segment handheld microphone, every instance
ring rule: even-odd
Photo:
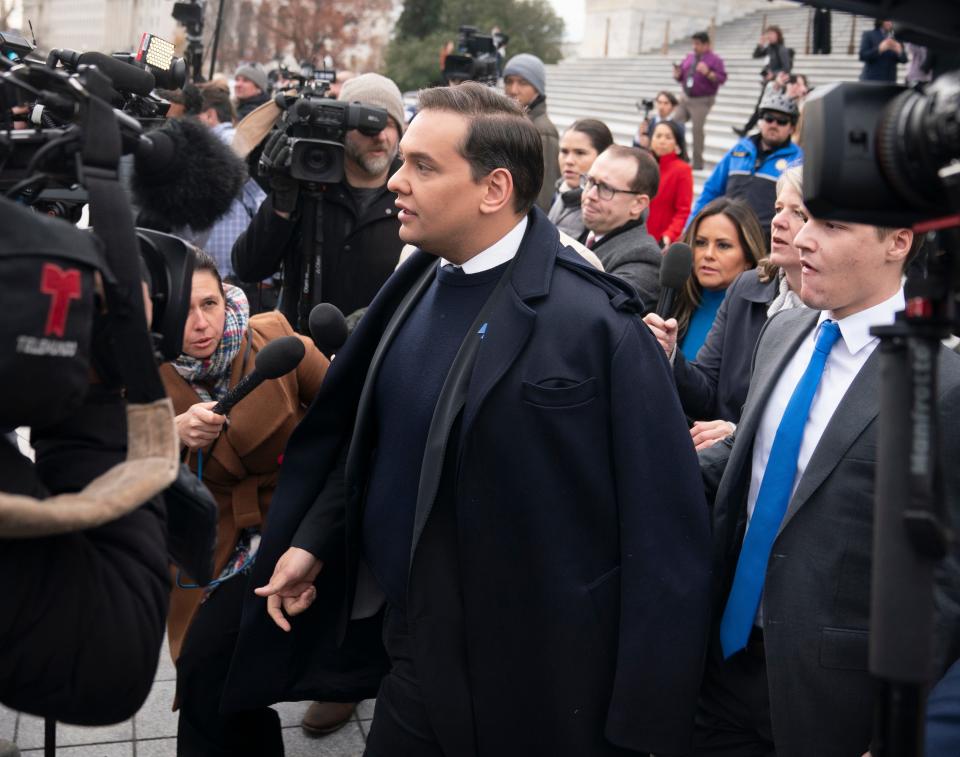
[[[309,330],[314,343],[321,352],[328,358],[345,343],[348,335],[348,329],[344,315],[337,307],[329,303],[320,303],[311,310],[308,321]]]
[[[246,164],[227,144],[222,141],[205,125],[192,117],[167,121],[164,125],[140,137],[135,156],[135,171],[131,182],[134,195],[147,220],[141,223],[166,232],[187,226],[196,231],[208,229],[228,211],[247,179]],[[136,71],[141,69],[120,62],[121,66]]]
[[[664,254],[661,262],[660,273],[660,292],[658,302],[654,312],[661,318],[666,319],[670,317],[677,291],[682,288],[691,274],[693,262],[693,252],[687,244],[680,242],[671,245]]]
[[[225,415],[240,401],[267,379],[279,378],[295,369],[305,355],[305,346],[297,336],[286,336],[272,341],[259,351],[255,359],[255,368],[251,373],[244,377],[218,401],[212,409],[214,413]]]

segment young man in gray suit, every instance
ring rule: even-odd
[[[912,231],[808,218],[795,240],[802,262],[801,298],[811,310],[784,311],[768,321],[756,347],[751,385],[736,434],[700,454],[707,494],[714,499],[715,614],[706,674],[701,690],[695,741],[697,755],[859,757],[869,748],[877,684],[867,672],[874,486],[880,378],[878,340],[869,333],[870,326],[889,323],[904,306],[902,270],[916,248]],[[943,461],[956,460],[960,447],[957,406],[960,401],[960,357],[941,348],[939,382]],[[947,496],[954,502],[960,486],[958,466],[945,467]],[[956,617],[939,621],[956,645]],[[956,657],[956,650],[941,649],[946,665]]]

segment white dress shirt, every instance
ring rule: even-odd
[[[528,224],[528,219],[525,214],[515,227],[491,246],[473,256],[460,267],[465,274],[476,274],[494,268],[514,258],[518,251]],[[448,265],[457,265],[446,259],[441,259],[440,263],[441,267]]]
[[[829,354],[804,430],[791,497],[830,420],[853,381],[879,343],[879,338],[868,333],[872,326],[893,324],[896,312],[905,308],[904,290],[900,289],[894,296],[874,306],[837,321],[842,335]],[[829,311],[822,311],[816,326],[783,369],[766,405],[753,445],[751,479],[747,502],[748,518],[752,517],[758,493],[774,438],[787,405],[812,356],[821,324],[828,319],[836,320]]]

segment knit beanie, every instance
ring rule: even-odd
[[[357,102],[364,105],[378,107],[384,109],[395,122],[401,134],[403,133],[405,121],[403,104],[401,92],[396,84],[388,78],[375,73],[367,73],[344,82],[341,88],[338,100],[349,102]]]
[[[511,75],[516,75],[521,77],[531,84],[541,95],[545,95],[545,82],[546,76],[544,64],[539,58],[531,54],[523,53],[515,56],[510,59],[503,70],[504,78]]]
[[[234,76],[237,77],[242,76],[254,83],[265,94],[268,90],[268,78],[266,73],[259,67],[251,64],[241,66],[237,69]]]

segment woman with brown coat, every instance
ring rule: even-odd
[[[161,367],[161,376],[175,407],[177,430],[190,467],[214,495],[219,509],[214,582],[204,588],[197,587],[187,575],[176,574],[167,625],[171,650],[177,669],[177,699],[179,704],[178,755],[283,755],[279,718],[272,708],[224,716],[219,713],[220,695],[232,656],[247,580],[247,571],[254,559],[286,441],[319,388],[329,362],[307,338],[302,337],[307,353],[295,371],[262,384],[230,411],[229,418],[212,412],[212,405],[254,368],[255,355],[271,340],[295,334],[286,319],[277,311],[250,317],[246,298],[241,289],[223,284],[211,257],[198,251],[181,357]]]

